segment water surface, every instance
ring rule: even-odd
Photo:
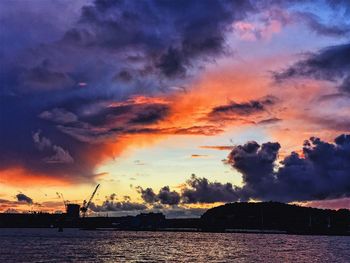
[[[229,233],[196,233],[174,232],[151,232],[81,231],[77,229],[65,229],[63,233],[59,233],[56,229],[0,229],[0,262],[272,262],[350,262],[350,237],[322,236],[309,236]]]

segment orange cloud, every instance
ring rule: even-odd
[[[304,139],[314,135],[320,136],[326,140],[334,138],[338,130],[324,129],[322,125],[316,123],[312,118],[312,108],[316,95],[329,94],[330,90],[320,83],[316,81],[305,82],[301,85],[289,82],[286,86],[276,88],[272,82],[269,75],[261,73],[262,67],[264,70],[275,69],[285,62],[286,58],[277,56],[264,59],[225,64],[222,67],[207,69],[202,76],[196,79],[186,88],[186,92],[176,92],[156,97],[134,96],[123,102],[108,102],[104,107],[115,107],[129,105],[146,105],[151,104],[166,105],[169,109],[165,117],[154,123],[140,124],[135,124],[134,129],[126,130],[121,133],[113,132],[113,125],[118,124],[119,118],[114,119],[105,127],[88,127],[82,126],[82,132],[89,131],[91,138],[79,137],[86,146],[86,150],[74,157],[78,163],[86,164],[90,167],[96,168],[107,160],[126,154],[133,149],[148,146],[167,137],[176,135],[191,136],[214,136],[228,129],[232,130],[243,125],[254,126],[260,123],[269,123],[263,127],[273,140],[280,142],[283,146],[281,153],[298,149]],[[233,102],[243,104],[265,97],[269,95],[279,98],[278,104],[264,111],[258,112],[251,116],[236,116],[223,122],[222,119],[210,120],[207,117],[214,108],[223,105],[229,105]],[[54,185],[74,183],[71,177],[62,173],[57,177],[50,174],[39,174],[29,171],[22,167],[13,167],[1,172],[0,182],[11,185],[28,185],[37,184]],[[95,174],[75,176],[75,182],[81,182],[96,178]],[[232,146],[202,146],[206,148],[224,150],[230,150]],[[77,130],[65,130],[68,135],[74,132],[76,136],[80,135]],[[265,120],[279,120],[268,122]]]
[[[191,158],[204,158],[208,157],[208,155],[194,154],[193,155],[192,153]]]
[[[21,167],[13,167],[5,170],[0,171],[0,183],[3,184],[14,186],[26,187],[30,187],[34,185],[57,186],[64,186],[69,184],[69,178],[54,177],[43,174],[35,173],[27,170]]]

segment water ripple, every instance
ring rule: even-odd
[[[200,233],[168,232],[152,232],[80,231],[76,229],[67,229],[62,233],[58,233],[56,229],[0,229],[0,262],[129,262],[268,262],[340,262],[350,262],[350,237],[278,235],[229,233]]]

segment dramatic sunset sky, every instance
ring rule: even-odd
[[[90,209],[95,213],[114,215],[136,214],[142,211],[160,211],[171,217],[198,216],[207,208],[228,202],[243,201],[280,201],[326,208],[350,207],[350,147],[350,2],[346,0],[293,1],[283,0],[240,0],[234,1],[184,0],[124,1],[102,0],[91,1],[75,0],[1,0],[0,5],[0,71],[0,211],[63,211],[64,207],[59,195],[72,202],[82,203],[92,192],[96,184],[102,184]]]

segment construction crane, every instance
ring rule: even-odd
[[[56,192],[57,196],[62,199],[62,200],[64,204],[66,210],[67,208],[67,204],[68,206],[69,201],[65,200],[62,193],[60,193]]]
[[[83,205],[80,210],[81,210],[83,219],[86,215],[86,211],[87,212],[90,205],[100,185],[99,183],[95,188],[89,200],[88,201],[87,203],[86,200],[84,200]]]

